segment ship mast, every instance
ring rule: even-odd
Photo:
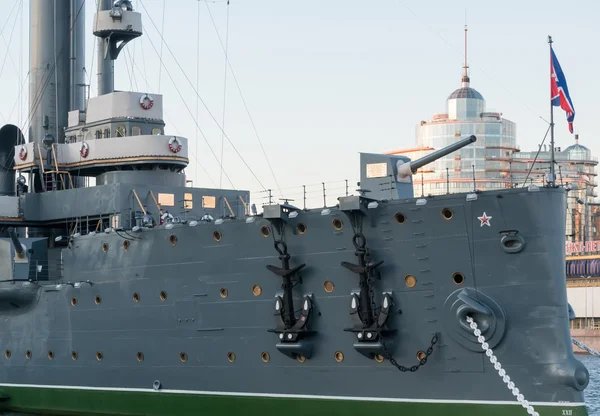
[[[555,187],[555,162],[554,147],[555,149],[554,140],[554,130],[553,113],[553,109],[552,96],[550,102],[550,142],[551,140],[550,148],[551,152],[550,163],[550,171],[548,181],[547,181],[550,187]],[[551,51],[552,47],[552,40],[551,36],[548,36],[548,43],[550,47],[550,59],[552,59]],[[552,84],[552,63],[550,66],[550,80]]]

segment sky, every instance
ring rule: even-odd
[[[309,205],[322,206],[322,181],[329,200],[345,193],[345,179],[351,191],[357,188],[359,152],[378,152],[415,146],[417,123],[445,110],[445,98],[459,86],[463,62],[463,31],[466,17],[471,85],[485,97],[488,111],[498,111],[517,125],[517,141],[522,151],[535,150],[547,131],[550,110],[548,34],[554,38],[554,50],[564,71],[575,110],[574,126],[581,143],[600,155],[595,129],[600,83],[596,82],[600,59],[593,44],[600,33],[596,17],[600,15],[600,2],[589,0],[566,3],[555,0],[486,2],[477,1],[341,0],[229,0],[133,0],[134,10],[141,12],[145,35],[126,45],[115,66],[115,89],[163,94],[166,133],[189,138],[190,164],[185,172],[195,187],[219,187],[249,190],[259,203],[271,188],[274,199],[288,197],[302,204],[302,185],[307,185]],[[2,10],[0,44],[0,122],[26,126],[28,93],[28,0],[20,0],[14,14],[6,18],[15,0],[0,0]],[[86,49],[91,97],[95,96],[97,64],[91,30],[96,1],[86,0]],[[568,131],[565,113],[555,106],[555,145],[563,148],[575,142]],[[225,72],[225,43],[231,69]]]

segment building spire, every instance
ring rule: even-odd
[[[466,19],[465,17],[464,38],[464,58],[463,75],[461,80],[462,84],[462,87],[469,87],[470,81],[470,79],[468,75],[467,52],[467,30]]]

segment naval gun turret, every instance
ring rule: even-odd
[[[360,178],[360,184],[361,190],[368,193],[366,197],[377,200],[410,198],[414,197],[412,177],[418,169],[470,144],[478,140],[472,135],[469,137],[458,141],[450,145],[435,151],[419,159],[412,161],[407,157],[398,155],[363,153],[360,154],[360,163],[361,167]]]

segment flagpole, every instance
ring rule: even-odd
[[[550,139],[551,143],[550,145],[551,149],[550,168],[550,172],[549,183],[550,187],[555,187],[555,164],[554,147],[555,149],[554,142],[554,130],[553,113],[553,109],[552,98],[551,96],[550,105],[551,110],[550,115],[550,133],[551,131]],[[552,60],[552,56],[551,52],[552,48],[552,39],[550,35],[548,37],[548,43],[550,47],[550,60]],[[551,71],[550,72],[552,77],[552,68],[552,64],[550,67]],[[551,83],[553,82],[551,77]]]

